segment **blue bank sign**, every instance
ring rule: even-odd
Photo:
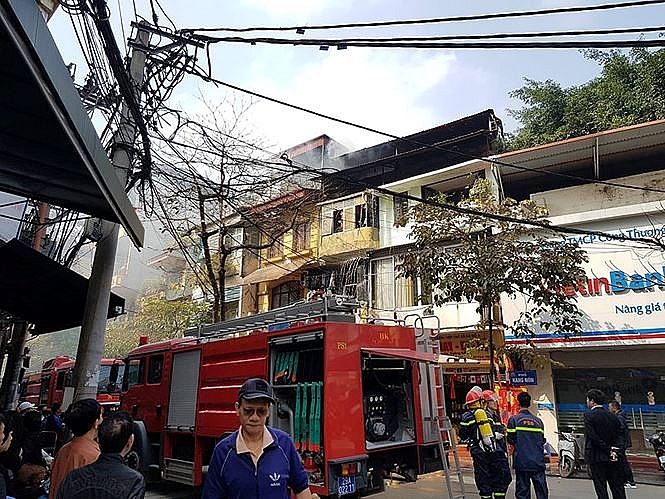
[[[537,385],[537,374],[535,370],[526,370],[522,371],[513,371],[509,372],[509,376],[510,384],[514,386],[522,386]]]

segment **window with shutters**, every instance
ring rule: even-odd
[[[283,256],[284,252],[283,239],[283,235],[279,235],[279,236],[275,238],[271,245],[267,248],[267,258],[275,258]]]
[[[371,261],[371,307],[380,310],[392,310],[431,303],[431,286],[427,284],[425,280],[399,276],[399,271],[395,269],[399,262],[399,257],[392,256]]]

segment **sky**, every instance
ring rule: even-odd
[[[519,126],[506,110],[521,108],[521,101],[510,98],[509,93],[522,86],[525,78],[537,80],[553,79],[565,86],[581,84],[598,75],[599,67],[575,49],[471,50],[442,50],[363,48],[321,51],[317,47],[225,44],[211,46],[212,75],[223,81],[314,110],[396,135],[415,133],[490,108],[503,120],[505,131],[512,132]],[[160,0],[159,4],[178,28],[312,25],[316,24],[427,18],[612,3],[622,0],[463,0],[225,0]],[[305,35],[271,33],[265,36],[309,37],[340,36],[400,36],[570,30],[655,26],[665,17],[665,4],[595,12],[419,26],[336,31],[307,31]],[[268,149],[277,152],[324,133],[353,150],[382,142],[388,138],[253,98],[244,97],[251,106],[245,119]],[[223,99],[229,91],[189,76],[174,92],[171,103],[190,113],[201,112],[203,99],[213,102]],[[86,72],[68,16],[61,11],[48,23],[65,62],[77,62],[77,81],[81,83]],[[138,13],[150,19],[149,0],[109,0],[109,8],[119,44],[122,39],[121,23],[128,35],[130,21],[134,19],[134,3]],[[167,18],[158,10],[160,24],[169,25]]]

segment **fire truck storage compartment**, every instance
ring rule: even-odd
[[[172,371],[169,403],[168,407],[167,430],[193,431],[196,419],[197,397],[199,381],[200,359],[201,354],[200,350],[191,350],[173,354]]]
[[[324,347],[322,330],[309,333],[275,337],[270,340],[270,380],[274,390],[276,401],[270,420],[272,426],[289,433],[302,457],[309,475],[310,484],[324,486],[324,473],[320,464],[324,462],[322,446],[323,428],[323,371]]]
[[[412,366],[410,360],[362,352],[362,378],[364,421],[366,448],[368,452],[401,444],[416,443],[414,412]]]
[[[172,456],[164,459],[163,475],[165,479],[186,484],[194,484],[194,434],[197,406],[201,350],[191,350],[173,354],[169,406],[166,425],[167,432],[183,432],[171,436],[173,451]]]

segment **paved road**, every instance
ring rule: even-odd
[[[448,499],[448,495],[443,478],[438,472],[420,478],[417,483],[402,483],[387,487],[385,494],[375,497],[379,499],[401,499],[409,497],[421,499]],[[550,476],[548,479],[549,499],[596,499],[591,480],[586,478],[579,478],[563,479],[557,476]],[[656,485],[638,484],[638,489],[627,489],[627,499],[652,499],[665,496],[665,479],[662,479],[662,485]],[[465,475],[464,479],[465,485],[466,498],[477,498],[478,494],[471,475]],[[514,482],[508,490],[507,498],[514,498]],[[459,493],[459,488],[455,487],[454,495]],[[454,486],[458,482],[454,480]]]
[[[430,499],[448,499],[447,491],[443,477],[440,472],[422,476],[416,483],[404,483],[396,481],[387,481],[386,492],[369,497],[378,499],[402,499],[407,498]],[[592,483],[588,478],[577,478],[563,479],[557,476],[551,476],[547,478],[550,491],[550,499],[595,499]],[[627,499],[653,499],[659,497],[665,497],[665,474],[653,474],[638,478],[638,489],[627,489]],[[146,495],[146,499],[193,499],[200,497],[190,488],[173,484],[162,484],[155,486],[151,486]],[[478,495],[471,475],[465,472],[464,476],[466,499],[476,499]],[[512,484],[507,494],[508,498],[514,498],[514,484]],[[452,481],[455,488],[455,494],[459,494],[459,488],[456,478]]]

